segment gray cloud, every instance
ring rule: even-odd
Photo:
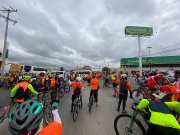
[[[128,25],[152,26],[154,30],[154,36],[150,38],[142,38],[142,44],[143,54],[147,54],[146,46],[153,46],[154,56],[157,51],[162,51],[166,48],[169,49],[178,47],[179,38],[180,18],[180,2],[177,0],[170,0],[166,1],[160,0],[153,0],[149,1],[141,0],[134,1],[130,0],[90,0],[92,1],[84,0],[65,0],[61,1],[55,0],[51,2],[48,0],[0,0],[3,6],[11,6],[18,9],[18,14],[12,14],[11,17],[19,21],[15,26],[10,23],[8,40],[10,52],[10,60],[22,63],[32,64],[46,66],[57,66],[74,67],[78,64],[89,65],[95,65],[95,66],[104,64],[104,61],[108,61],[112,65],[118,65],[120,58],[125,57],[132,57],[137,56],[137,39],[133,37],[124,36],[124,27]],[[2,44],[3,39],[5,22],[1,18],[0,23],[0,45],[2,48]],[[178,49],[173,52],[163,53],[159,55],[168,55],[179,54]]]

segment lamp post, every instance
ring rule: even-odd
[[[147,48],[148,50],[148,54],[150,60],[150,58],[151,52],[150,52],[152,48],[153,47],[149,46]],[[149,61],[149,67],[151,72],[151,63],[149,59],[148,63]]]
[[[152,47],[150,46],[147,47],[148,51],[148,54],[149,58],[151,54],[150,50],[151,52]]]

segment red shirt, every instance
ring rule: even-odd
[[[149,89],[155,89],[157,84],[155,80],[154,76],[150,76],[152,77],[149,77],[147,81],[147,85]]]

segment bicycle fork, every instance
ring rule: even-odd
[[[135,121],[136,117],[138,113],[137,111],[134,111],[132,116],[131,119],[129,127],[126,128],[127,134],[128,135],[132,135],[133,133],[133,125]]]

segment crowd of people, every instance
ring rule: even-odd
[[[129,94],[131,99],[134,87],[129,79],[135,76],[137,85],[142,85],[147,88],[152,98],[143,97],[145,99],[140,100],[137,106],[137,109],[149,108],[151,113],[154,112],[158,112],[160,116],[166,118],[166,116],[161,114],[168,113],[160,109],[163,108],[167,109],[167,107],[172,109],[178,113],[180,113],[180,89],[180,73],[178,70],[175,74],[173,82],[169,81],[168,77],[160,73],[154,72],[150,72],[142,77],[133,74],[132,76],[122,72],[119,73],[113,72],[109,74],[100,74],[99,72],[90,74],[83,78],[78,74],[72,73],[68,74],[65,78],[59,77],[55,75],[48,75],[44,73],[41,73],[37,76],[23,75],[16,83],[12,89],[10,95],[14,103],[9,116],[9,125],[11,133],[16,135],[47,135],[51,134],[54,135],[58,134],[58,135],[62,134],[63,128],[60,116],[58,112],[59,100],[57,95],[58,91],[62,90],[68,94],[72,89],[72,98],[71,111],[72,113],[73,103],[76,97],[79,96],[81,97],[81,104],[82,102],[82,92],[86,84],[85,82],[86,80],[90,90],[89,101],[92,96],[94,96],[95,102],[98,108],[98,94],[101,84],[101,80],[103,80],[103,87],[107,87],[112,88],[112,95],[119,98],[117,109],[118,113],[121,107],[121,103],[123,103],[122,109],[122,113],[127,113],[126,107],[128,96]],[[40,97],[38,93],[43,93],[47,91],[51,93],[51,104],[54,108],[52,111],[54,121],[49,123],[46,127],[42,127],[42,122],[43,118],[42,113],[43,107],[39,100],[33,100]],[[150,126],[148,131],[149,135],[156,132],[160,134],[159,128],[164,130],[171,129],[171,134],[179,132],[180,126],[177,122],[173,115],[168,117],[171,122],[172,122],[170,127],[166,122],[163,123],[158,121],[150,121]],[[18,121],[23,123],[20,124],[22,125],[18,125]],[[26,117],[26,120],[22,119]],[[170,111],[167,112],[170,114]]]

